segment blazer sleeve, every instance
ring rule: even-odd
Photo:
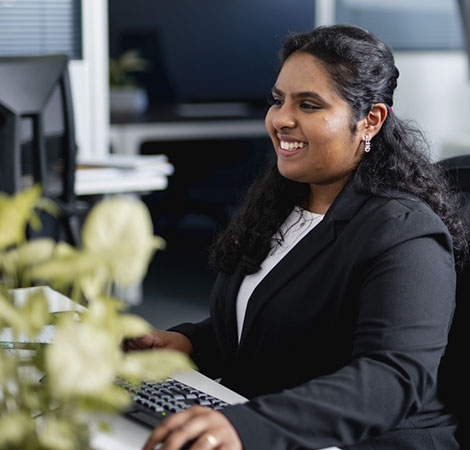
[[[280,450],[287,448],[316,448],[353,444],[400,426],[419,409],[424,399],[435,394],[439,362],[444,351],[454,308],[455,284],[455,272],[450,237],[444,231],[436,235],[422,235],[390,247],[371,260],[363,276],[351,363],[334,373],[314,379],[306,383],[282,392],[258,397],[245,404],[230,406],[222,411],[236,428],[246,450],[265,448]]]
[[[222,361],[214,332],[213,331],[211,318],[208,318],[198,323],[184,323],[170,328],[169,331],[176,331],[185,335],[191,342],[193,346],[193,352],[190,356],[196,365],[199,371],[212,378],[219,378],[222,365]]]

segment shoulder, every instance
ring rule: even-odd
[[[441,232],[448,235],[448,230],[439,216],[423,201],[417,198],[403,194],[397,194],[384,197],[371,196],[364,206],[364,211],[360,212],[360,215],[367,215],[372,223],[377,227],[400,227],[402,232],[409,227],[411,232],[414,228],[416,232],[425,234],[430,233]]]
[[[352,218],[348,225],[344,228],[354,234],[356,240],[359,236],[360,245],[380,253],[387,249],[416,239],[425,238],[437,242],[446,253],[452,253],[452,239],[447,228],[438,215],[424,201],[405,194],[395,194],[386,197],[370,196]]]

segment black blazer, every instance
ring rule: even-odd
[[[454,422],[437,395],[437,371],[445,348],[455,302],[455,274],[451,237],[439,217],[424,203],[412,198],[381,198],[357,193],[347,184],[330,208],[321,223],[281,260],[255,289],[248,304],[240,345],[237,341],[235,305],[238,290],[243,277],[240,272],[219,275],[214,286],[210,318],[198,324],[183,324],[173,329],[188,335],[195,348],[193,357],[202,371],[211,376],[222,378],[222,383],[251,399],[247,404],[228,407],[223,411],[236,428],[246,450],[315,449],[334,445],[352,449],[458,449],[453,436]]]

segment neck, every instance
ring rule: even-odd
[[[330,184],[324,185],[310,184],[310,193],[309,198],[308,205],[306,209],[314,213],[321,214],[325,214],[328,210],[336,198],[343,188],[346,183],[347,179],[342,179]]]

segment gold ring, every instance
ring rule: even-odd
[[[218,442],[216,438],[211,434],[206,433],[205,436],[208,442],[213,446],[217,446],[218,444]]]

